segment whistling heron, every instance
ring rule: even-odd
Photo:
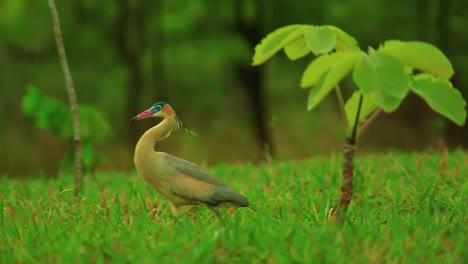
[[[221,216],[217,208],[219,206],[236,206],[247,207],[249,203],[248,199],[227,186],[214,176],[196,165],[192,163],[163,152],[158,152],[154,150],[156,143],[161,140],[168,137],[172,131],[176,130],[183,125],[170,105],[164,102],[157,102],[148,109],[133,117],[132,120],[138,120],[146,118],[156,117],[163,118],[161,122],[144,133],[139,140],[136,146],[134,156],[134,161],[138,175],[141,177],[161,194],[170,200],[171,210],[174,216],[178,216],[178,207],[185,205],[207,205],[222,222]]]

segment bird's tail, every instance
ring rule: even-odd
[[[212,197],[212,199],[219,201],[220,201],[220,205],[225,205],[229,206],[231,205],[243,207],[248,207],[249,203],[248,198],[227,187],[217,187]]]

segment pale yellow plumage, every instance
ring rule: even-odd
[[[217,206],[249,206],[247,198],[239,194],[225,185],[217,178],[194,164],[166,153],[154,151],[154,147],[157,142],[169,136],[172,131],[182,126],[171,106],[162,102],[155,104],[149,109],[134,117],[135,120],[151,117],[160,117],[164,120],[144,133],[138,142],[135,149],[134,160],[138,175],[144,179],[162,195],[169,199],[173,214],[177,215],[179,206],[188,205],[195,205],[206,204],[219,218],[220,216],[216,208]]]

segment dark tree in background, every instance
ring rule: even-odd
[[[416,130],[421,132],[427,124],[431,115],[430,110],[422,100],[418,96],[410,94],[405,102],[402,103],[402,109],[405,114],[399,118],[402,118]],[[431,42],[430,37],[430,33],[428,29],[430,29],[431,19],[431,9],[428,0],[415,0],[413,8],[415,13],[414,18],[414,28],[418,35],[413,38],[418,40],[423,41]]]
[[[415,7],[416,37],[420,40],[427,41],[433,43],[446,53],[449,58],[454,58],[456,53],[457,48],[453,45],[456,34],[452,32],[453,30],[450,24],[452,19],[457,16],[456,12],[466,12],[467,5],[465,1],[443,0],[432,1],[426,0],[415,0]],[[418,129],[424,129],[429,126],[432,120],[428,114],[430,111],[424,102],[418,98],[412,97],[409,105],[420,105],[411,111],[405,111],[404,116],[410,121],[413,126],[417,125]],[[468,146],[468,138],[465,136],[468,132],[468,126],[461,128],[443,119],[445,136],[446,142],[442,142],[443,144],[447,143],[451,147],[459,145],[466,147]],[[460,71],[460,69],[455,68],[455,74],[452,80],[454,87],[463,88]],[[463,17],[463,14],[458,15]]]
[[[140,110],[139,100],[141,96],[143,87],[143,74],[141,62],[143,40],[145,39],[144,33],[141,29],[144,18],[137,19],[143,11],[140,9],[144,8],[141,1],[134,1],[134,5],[129,1],[123,0],[119,0],[117,6],[118,10],[115,23],[114,36],[115,38],[114,43],[118,55],[123,63],[127,66],[128,74],[128,78],[126,90],[126,113],[129,118]],[[139,135],[139,131],[132,126],[128,126],[128,134],[132,142],[136,141]]]
[[[115,40],[114,43],[117,52],[122,62],[126,65],[128,73],[126,108],[126,116],[130,117],[142,111],[145,106],[140,105],[142,101],[149,105],[154,101],[166,100],[167,96],[164,67],[164,39],[163,18],[162,14],[163,8],[163,0],[151,1],[149,4],[142,0],[137,0],[132,2],[124,0],[119,0],[117,5],[118,11],[116,19],[114,35]],[[133,125],[128,127],[128,135],[131,142],[136,142],[144,128],[140,125]],[[147,69],[145,69],[144,60],[145,55],[150,58]],[[146,100],[142,100],[144,95]]]
[[[115,0],[112,4],[116,11],[114,15],[108,20],[100,18],[103,6],[97,5],[91,6],[79,1],[71,2],[74,18],[78,24],[88,23],[93,25],[93,29],[109,40],[108,44],[120,62],[125,66],[127,73],[127,82],[124,89],[126,95],[123,118],[128,119],[141,111],[146,106],[154,101],[168,100],[164,52],[165,38],[163,13],[164,11],[164,0],[147,1],[139,0],[131,1]],[[134,144],[143,130],[143,124],[139,123],[128,127],[127,134],[130,143]]]
[[[166,34],[164,30],[165,23],[164,22],[164,0],[147,1],[145,12],[146,21],[145,25],[147,34],[148,34],[146,49],[146,54],[149,58],[149,66],[147,71],[148,89],[147,97],[154,101],[167,101],[169,96],[168,91],[168,85],[166,73],[166,63],[165,54]]]
[[[240,83],[244,89],[248,98],[249,108],[252,115],[252,126],[257,144],[258,156],[261,157],[265,154],[274,155],[275,151],[268,124],[267,112],[263,94],[264,78],[264,70],[260,67],[251,67],[248,62],[243,62],[234,66],[236,74]],[[264,30],[263,27],[265,19],[265,15],[266,9],[265,0],[254,1],[236,0],[234,3],[234,25],[235,31],[239,33],[247,42],[252,51],[258,42],[262,38]],[[253,5],[249,7],[254,11],[248,18],[246,15],[247,4]]]

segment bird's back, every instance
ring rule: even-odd
[[[197,179],[204,182],[212,184],[218,186],[227,186],[217,178],[211,174],[201,168],[195,164],[180,158],[176,157],[164,152],[158,152],[161,158],[166,161],[166,164],[176,170],[186,175]]]

